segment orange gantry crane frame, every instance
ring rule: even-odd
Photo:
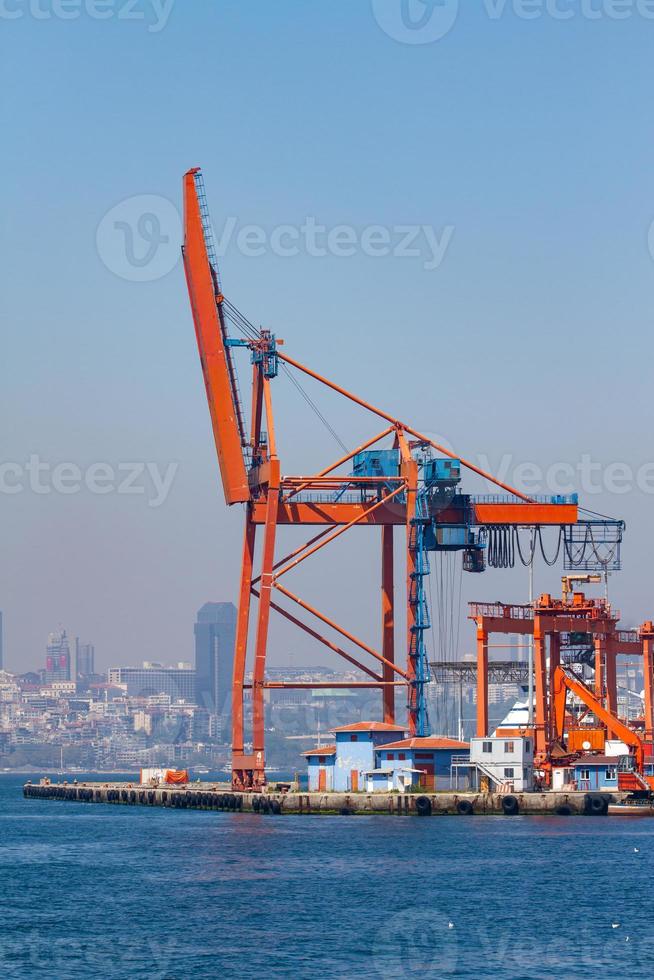
[[[506,491],[508,498],[470,499],[471,525],[513,526],[570,525],[578,521],[576,501],[536,501],[506,485],[467,460],[459,458],[420,432],[278,350],[282,342],[265,330],[247,332],[245,340],[230,339],[226,320],[233,319],[234,309],[222,292],[201,172],[195,167],[184,175],[184,265],[226,504],[244,504],[245,518],[232,691],[232,753],[233,787],[260,789],[265,783],[264,730],[264,697],[267,689],[302,685],[266,680],[266,661],[270,615],[274,611],[362,672],[366,679],[343,686],[375,688],[381,691],[384,721],[395,721],[395,689],[406,689],[410,734],[420,731],[415,635],[422,627],[415,595],[419,575],[414,546],[419,471],[415,447],[430,447]],[[283,476],[277,448],[271,389],[278,359],[383,420],[384,428],[352,451],[310,476]],[[378,651],[281,583],[290,571],[354,527],[377,527],[381,535],[381,643]],[[344,493],[354,483],[352,473],[338,473],[352,458],[391,437],[401,462],[396,476],[356,478],[357,495]],[[395,660],[395,602],[394,527],[404,527],[406,574],[407,655],[402,665]],[[240,345],[249,348],[252,364],[251,429],[246,433],[232,352]],[[257,600],[252,679],[252,751],[246,752],[244,709],[252,598]],[[319,530],[303,545],[280,558],[275,557],[279,527],[300,525]],[[438,513],[439,525],[458,524],[461,511],[445,508]],[[277,600],[281,599],[317,620],[320,630],[307,624]],[[255,574],[255,545],[258,527],[262,529],[261,567]],[[322,635],[324,626],[337,635],[337,640]]]
[[[576,591],[569,600],[554,600],[550,594],[544,594],[532,604],[470,603],[469,616],[477,626],[477,737],[489,735],[488,689],[489,639],[494,634],[525,636],[533,637],[534,653],[534,732],[536,756],[542,761],[548,759],[552,748],[562,738],[561,689],[566,686],[568,674],[561,665],[561,634],[583,633],[591,635],[594,651],[594,685],[592,705],[585,699],[587,705],[609,731],[631,731],[617,718],[617,661],[619,656],[642,657],[644,681],[644,742],[651,746],[654,741],[654,624],[648,620],[637,630],[618,629],[620,614],[605,599],[591,599]],[[630,746],[637,743],[626,740]]]

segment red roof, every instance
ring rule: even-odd
[[[459,741],[454,739],[443,737],[414,737],[388,744],[385,744],[377,747],[377,751],[389,749],[414,749],[418,750],[441,749],[458,749],[465,750],[469,749],[469,743]]]
[[[572,764],[574,767],[600,765],[604,766],[607,765],[617,767],[620,759],[620,757],[597,754],[595,755],[587,755],[578,757]],[[628,754],[627,752],[621,754],[624,756]]]
[[[329,745],[327,746],[317,747],[302,753],[305,756],[312,756],[316,755],[320,756],[335,755],[336,751],[336,745]]]
[[[371,722],[361,722],[339,727],[331,730],[333,733],[342,732],[356,732],[360,731],[371,732],[404,732],[404,726],[375,721]]]

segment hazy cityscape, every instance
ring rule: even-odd
[[[20,675],[4,669],[4,658],[0,660],[0,769],[36,769],[122,771],[162,764],[221,768],[229,765],[231,756],[230,731],[231,688],[236,615],[233,603],[207,602],[199,609],[193,628],[194,662],[164,663],[146,660],[137,665],[116,664],[105,671],[97,670],[94,644],[83,638],[70,636],[63,625],[52,632],[45,643],[40,665]],[[378,700],[368,694],[321,687],[317,689],[283,689],[267,691],[266,726],[270,749],[270,765],[277,767],[305,766],[301,752],[336,725],[349,723],[379,712]],[[270,681],[294,681],[304,684],[342,683],[361,678],[357,671],[337,672],[327,667],[268,669]],[[465,697],[472,698],[472,686]]]
[[[134,771],[154,764],[228,769],[231,759],[231,684],[237,608],[230,602],[207,602],[198,610],[193,629],[194,660],[165,663],[146,660],[136,665],[118,664],[101,671],[96,668],[96,648],[87,638],[71,637],[63,626],[54,630],[45,640],[41,664],[23,674],[4,669],[4,650],[0,641],[0,769],[29,771],[50,768],[60,771]],[[325,739],[334,727],[380,716],[378,698],[370,691],[346,690],[335,686],[362,678],[358,670],[337,671],[325,666],[299,668],[289,667],[268,669],[268,680],[324,685],[315,689],[273,689],[266,691],[266,729],[270,766],[286,770],[304,768],[303,750]],[[476,685],[470,675],[455,682],[436,671],[429,686],[429,710],[434,729],[444,736],[468,738],[475,730]],[[518,683],[491,683],[489,701],[492,718],[497,724],[524,691]],[[623,678],[629,689],[635,692],[643,679],[632,669]],[[631,707],[624,692],[619,698],[625,717]],[[404,706],[398,697],[398,720],[405,720]],[[246,699],[246,724],[251,723],[251,701]],[[518,650],[512,654],[517,664],[527,652]]]

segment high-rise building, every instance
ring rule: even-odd
[[[59,681],[71,681],[71,674],[70,651],[68,638],[65,630],[60,628],[59,630],[49,634],[46,652],[46,664],[44,674],[44,682],[47,684]]]
[[[82,643],[78,636],[75,641],[75,658],[76,680],[80,681],[94,674],[94,648],[93,644],[87,643]]]
[[[231,602],[207,602],[199,610],[194,628],[195,638],[196,699],[198,705],[217,715],[229,713],[236,628],[236,607]]]

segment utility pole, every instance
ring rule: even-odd
[[[459,692],[458,690],[459,697],[458,699],[459,703],[458,736],[459,741],[463,741],[463,684],[461,676],[459,678]]]

